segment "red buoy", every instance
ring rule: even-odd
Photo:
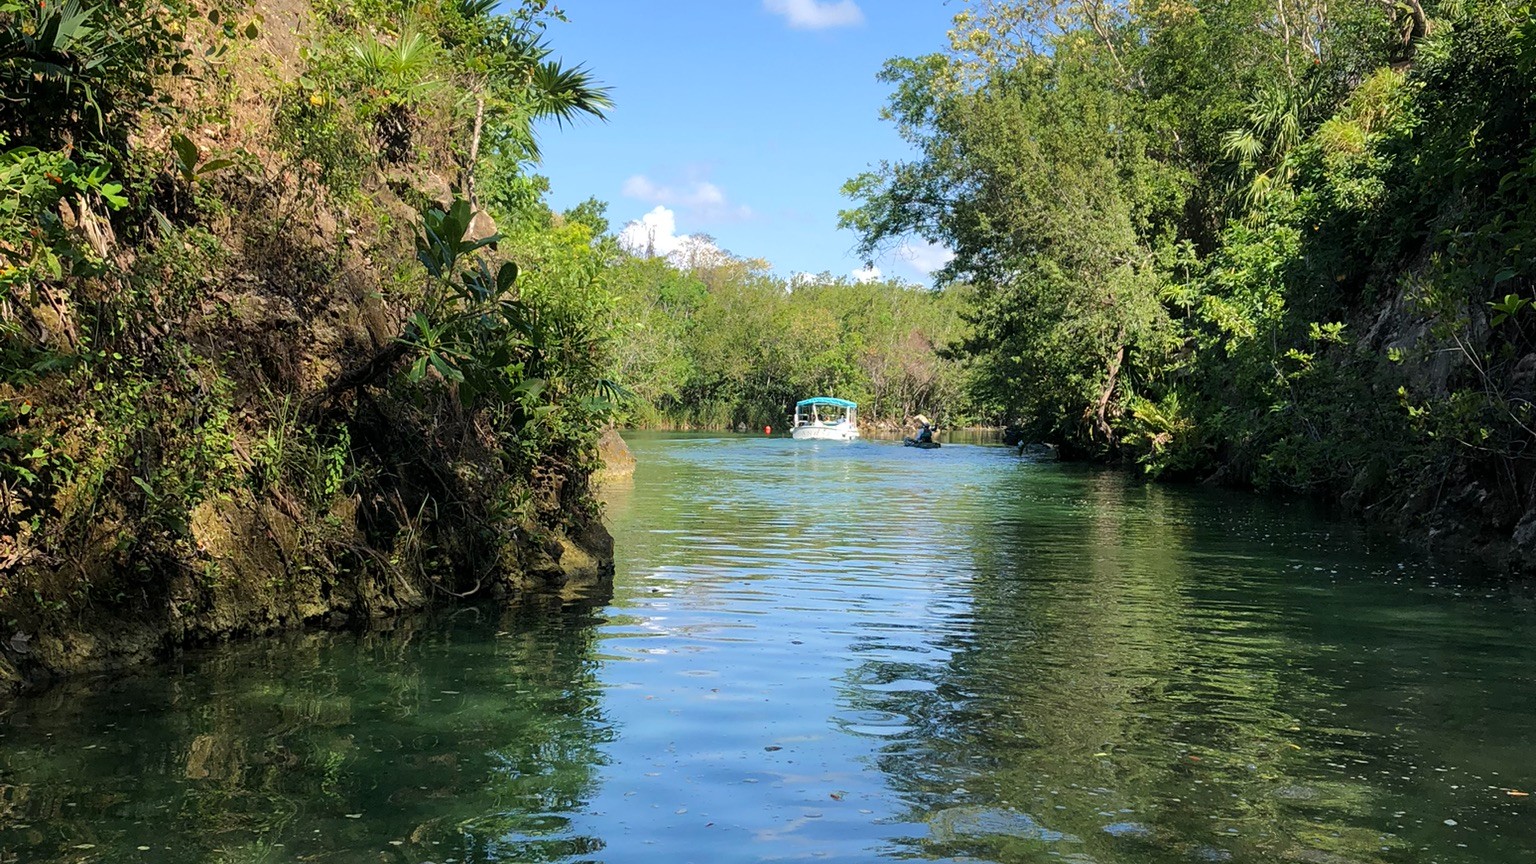
[[[766,426],[765,424],[764,431],[764,435],[772,435],[772,430],[771,426]]]

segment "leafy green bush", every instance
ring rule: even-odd
[[[182,74],[191,55],[183,40],[181,23],[188,12],[184,2],[151,5],[143,2],[83,3],[79,0],[5,0],[0,3],[0,90],[8,97],[0,101],[0,130],[17,143],[47,148],[78,141],[123,155],[129,122],[144,110],[168,105],[168,97],[155,83],[161,74]]]
[[[317,182],[339,197],[347,198],[356,194],[374,161],[374,152],[370,146],[367,125],[358,119],[356,112],[336,95],[345,88],[323,78],[306,75],[285,90],[280,97],[274,128],[279,146],[290,153],[299,167]]]
[[[975,331],[962,350],[978,371],[973,396],[1076,453],[1137,460],[1153,475],[1220,476],[1235,482],[1345,496],[1354,504],[1436,500],[1419,494],[1459,469],[1486,480],[1506,522],[1527,506],[1536,428],[1530,421],[1536,346],[1529,323],[1536,200],[1532,117],[1536,107],[1536,35],[1530,3],[1383,4],[1359,0],[1309,7],[1307,23],[1294,28],[1285,8],[1244,0],[1168,7],[996,3],[958,15],[949,52],[888,63],[891,118],[919,155],[849,181],[857,205],[843,216],[870,254],[913,234],[947,243],[957,255],[940,280],[973,285]]]

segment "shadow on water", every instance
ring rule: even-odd
[[[605,493],[620,556],[613,598],[604,609],[556,606],[504,614],[477,607],[364,635],[304,634],[201,652],[141,675],[83,682],[8,706],[0,724],[0,862],[586,862],[959,860],[1120,864],[1215,861],[1362,864],[1525,862],[1536,858],[1536,761],[1536,630],[1528,603],[1471,588],[1450,571],[1281,501],[1136,483],[1123,475],[1020,458],[1011,448],[957,444],[926,452],[878,441],[836,444],[724,435],[633,435],[637,472]]]
[[[595,612],[579,607],[510,611],[471,606],[444,615],[399,619],[390,630],[364,634],[296,633],[261,642],[190,653],[183,661],[129,677],[76,681],[8,708],[0,747],[0,859],[19,862],[108,861],[204,862],[457,860],[464,862],[566,860],[600,851],[603,841],[572,826],[592,791],[601,745],[613,736],[594,677]]]

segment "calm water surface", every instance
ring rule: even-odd
[[[303,634],[205,652],[132,676],[82,681],[0,708],[0,862],[669,862],[934,860],[1016,862],[1529,862],[1536,859],[1536,795],[1536,756],[1536,620],[1526,602],[1467,587],[1397,549],[1370,550],[1354,530],[1250,497],[1140,486],[1119,475],[1022,460],[1004,447],[950,446],[929,453],[881,443],[811,444],[778,439],[636,436],[637,475],[609,492],[608,511],[621,554],[613,597],[511,612],[471,607],[364,635]]]

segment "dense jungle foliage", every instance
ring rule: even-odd
[[[587,487],[598,433],[614,411],[603,327],[612,308],[590,232],[550,213],[532,169],[539,155],[538,122],[603,116],[608,92],[583,68],[554,60],[543,31],[559,13],[542,0],[502,8],[490,0],[168,0],[3,0],[0,4],[0,485],[0,610],[26,618],[128,603],[151,609],[172,594],[176,615],[195,616],[228,584],[276,609],[290,588],[347,571],[380,571],[382,585],[429,577],[445,591],[480,590],[520,538],[574,528],[596,512]],[[278,545],[271,572],[227,573],[261,543]],[[187,577],[202,591],[171,587]],[[305,596],[327,597],[329,581]]]
[[[883,75],[894,87],[887,114],[918,154],[851,180],[845,190],[857,204],[843,215],[869,255],[912,233],[947,245],[957,254],[939,282],[972,286],[974,327],[960,351],[973,365],[978,402],[1035,435],[1087,456],[1136,460],[1152,475],[1197,477],[1326,494],[1395,518],[1458,511],[1465,531],[1536,536],[1532,497],[1536,317],[1531,308],[1536,222],[1536,6],[1502,0],[1235,0],[1165,0],[1126,4],[1091,0],[975,1],[957,16],[947,52],[890,61]]]

